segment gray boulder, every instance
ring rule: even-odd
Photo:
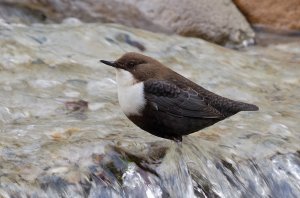
[[[144,0],[94,0],[78,1],[66,0],[62,1],[52,0],[25,0],[21,1],[15,0],[3,0],[0,4],[0,15],[8,21],[12,18],[11,13],[15,13],[21,22],[30,20],[34,22],[38,21],[55,22],[59,22],[68,17],[75,17],[85,22],[104,22],[119,23],[127,26],[140,28],[156,32],[175,33],[185,36],[198,37],[223,45],[232,45],[246,44],[253,41],[254,33],[247,22],[244,17],[230,0],[188,0],[184,1],[174,0],[154,0],[150,1]],[[32,13],[28,14],[31,9]],[[7,12],[8,9],[12,12]]]

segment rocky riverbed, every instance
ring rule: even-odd
[[[85,24],[71,20],[64,24],[48,25],[35,24],[31,26],[0,23],[0,197],[113,197],[272,197],[300,197],[300,135],[299,131],[300,109],[299,103],[300,95],[299,41],[265,47],[248,48],[240,52],[218,46],[199,39],[153,33],[113,24]],[[155,137],[139,129],[126,119],[118,106],[114,70],[99,63],[99,59],[112,60],[129,51],[140,52],[156,58],[173,69],[210,90],[227,97],[256,104],[261,108],[259,112],[243,112],[202,131],[185,138],[181,145]]]

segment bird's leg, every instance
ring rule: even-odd
[[[182,141],[182,136],[176,136],[172,137],[173,138],[171,139],[177,143],[181,143]]]
[[[182,136],[176,136],[178,137],[173,137],[173,140],[176,144],[175,151],[179,153],[179,154],[183,154],[182,153],[181,149],[182,151]]]

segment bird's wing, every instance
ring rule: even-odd
[[[200,96],[197,92],[190,88],[184,89],[180,88],[174,84],[167,81],[162,80],[156,81],[158,80],[148,80],[144,82],[144,89],[146,98],[151,106],[158,111],[162,111],[175,116],[182,117],[205,118],[220,118],[224,117],[220,112],[208,104],[203,97]]]

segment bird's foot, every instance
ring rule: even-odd
[[[182,136],[176,136],[178,137],[174,137],[171,139],[177,143],[180,143],[181,145],[182,141]]]

